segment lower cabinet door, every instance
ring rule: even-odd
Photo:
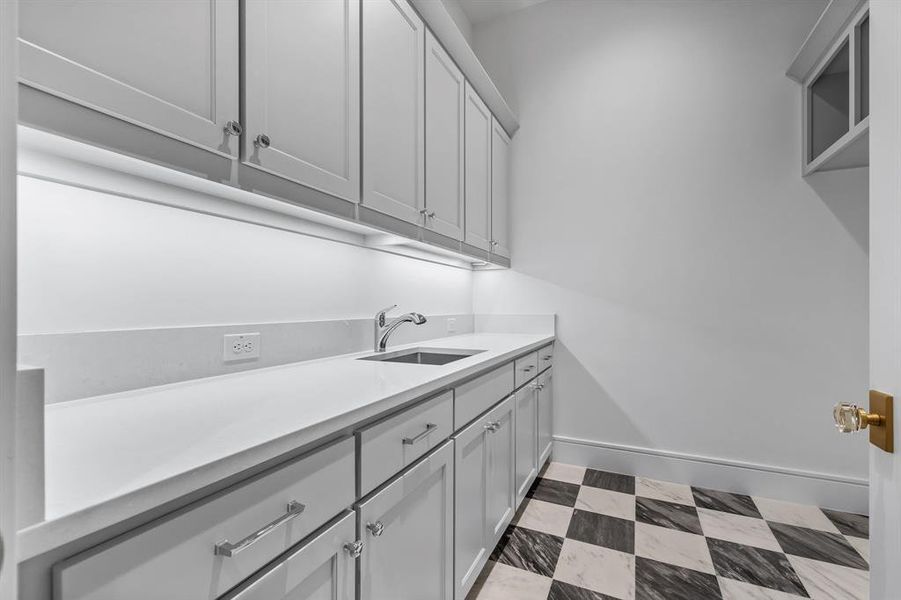
[[[490,542],[488,516],[489,431],[493,426],[486,415],[480,418],[454,436],[455,470],[455,538],[454,558],[455,568],[454,591],[456,600],[463,600],[486,562],[491,549]]]
[[[539,377],[538,381],[539,385],[538,402],[538,448],[539,456],[538,467],[542,467],[549,458],[552,450],[553,410],[553,369],[549,369]]]
[[[515,419],[514,396],[510,396],[489,412],[488,417],[493,425],[488,434],[489,461],[488,476],[488,500],[487,515],[488,519],[489,551],[493,548],[511,521],[516,509],[515,504],[516,493],[514,472],[515,462]]]
[[[220,600],[355,600],[356,593],[354,561],[355,547],[355,514],[348,511],[340,520],[302,545],[296,550],[265,570],[249,582],[220,598]]]
[[[515,395],[516,421],[516,499],[517,505],[522,501],[534,480],[537,474],[538,448],[538,402],[539,388],[536,380],[517,391]]]
[[[454,458],[453,441],[448,441],[421,460],[386,487],[358,505],[360,537],[365,546],[360,558],[360,600],[449,600],[453,599],[454,497]]]

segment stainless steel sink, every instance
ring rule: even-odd
[[[363,360],[428,365],[443,365],[472,356],[485,350],[426,348],[414,348],[378,354],[359,358],[358,360]]]

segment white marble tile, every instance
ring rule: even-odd
[[[575,508],[629,520],[635,520],[635,496],[629,494],[587,486],[582,486],[577,497]]]
[[[558,580],[625,600],[633,600],[635,596],[635,561],[634,556],[610,549],[569,539],[565,539],[553,578]]]
[[[861,538],[846,535],[845,537],[848,541],[867,562],[870,563],[869,554],[869,539]]]
[[[788,558],[812,600],[866,600],[869,596],[869,572],[864,570],[856,569],[804,558],[788,554]]]
[[[799,600],[803,597],[795,595],[723,577],[719,577],[718,580],[722,596],[722,600]]]
[[[551,579],[534,573],[500,563],[489,563],[490,570],[477,594],[467,596],[472,600],[546,600],[552,581]]]
[[[688,485],[667,482],[641,477],[636,477],[636,495],[638,496],[694,506],[695,504],[691,489]]]
[[[638,556],[715,575],[715,571],[709,551],[706,540],[703,536],[643,523],[635,523],[635,554]]]
[[[753,497],[755,503],[764,519],[796,526],[835,533],[840,533],[832,521],[816,506],[799,504],[765,498]]]
[[[765,521],[756,518],[733,514],[709,509],[699,508],[698,513],[703,534],[708,537],[765,549],[782,552],[780,545]]]
[[[542,476],[543,478],[577,484],[581,485],[585,474],[586,468],[562,463],[551,462]]]
[[[572,508],[535,499],[529,499],[514,524],[521,527],[547,533],[561,537],[565,537],[573,512]]]

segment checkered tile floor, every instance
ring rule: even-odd
[[[535,483],[469,596],[469,600],[786,600],[809,597],[815,600],[865,600],[868,596],[868,517],[802,505],[551,463]]]

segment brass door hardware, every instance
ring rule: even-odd
[[[869,411],[854,404],[846,403],[837,404],[834,408],[834,418],[836,427],[843,433],[852,433],[869,428],[869,439],[870,443],[889,453],[893,453],[893,396],[874,390],[869,391]]]

